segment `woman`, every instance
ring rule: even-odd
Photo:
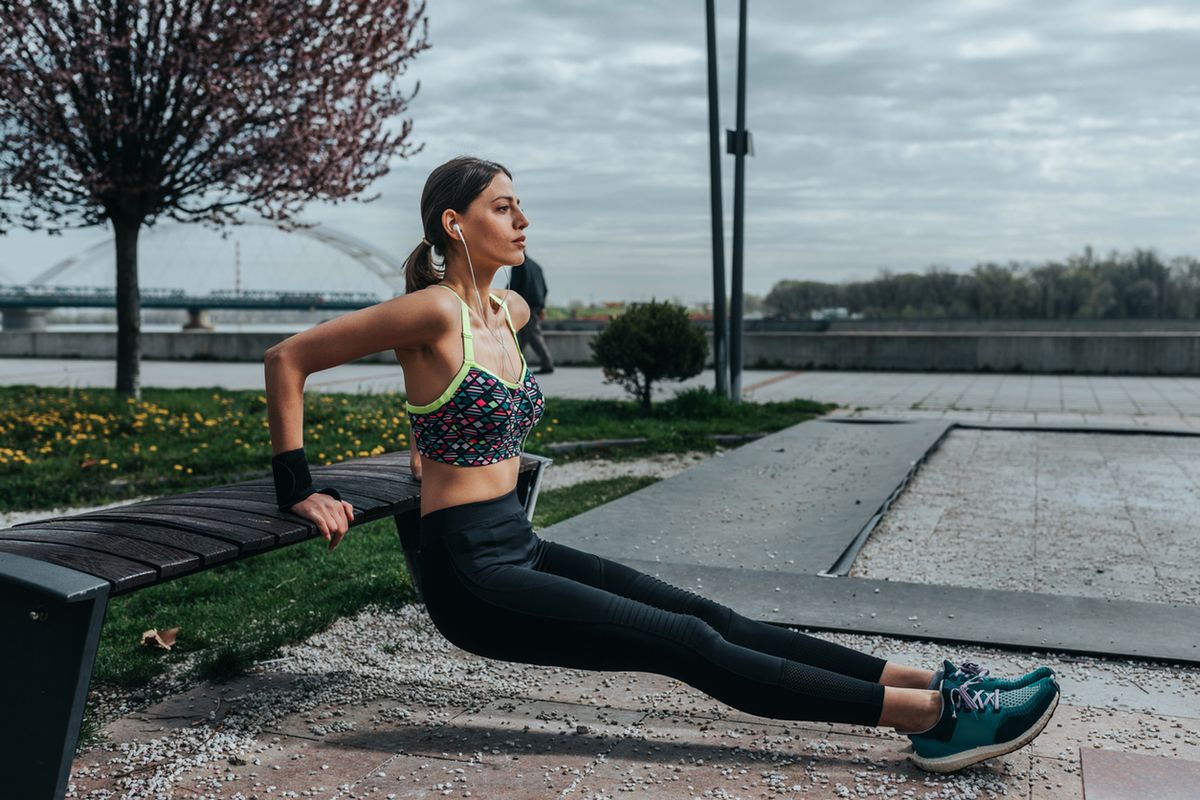
[[[1053,673],[1044,667],[1015,680],[996,679],[974,665],[945,662],[937,672],[893,663],[794,631],[741,617],[730,609],[617,563],[536,536],[515,493],[523,441],[543,414],[545,400],[518,347],[516,331],[529,321],[529,308],[517,293],[489,291],[500,266],[522,264],[529,221],[521,209],[510,172],[499,164],[463,156],[441,165],[429,175],[420,201],[424,238],[406,261],[406,294],[308,329],[271,348],[266,355],[268,410],[279,505],[313,522],[334,549],[345,535],[354,510],[331,489],[313,488],[302,449],[302,397],[306,376],[381,350],[394,349],[404,372],[412,430],[412,474],[422,479],[420,545],[416,558],[425,605],[437,629],[458,647],[491,658],[580,669],[648,671],[675,677],[740,710],[765,717],[889,726],[912,737],[915,763],[928,770],[949,771],[1022,747],[1042,730],[1057,704],[1059,692]],[[434,250],[445,258],[440,271],[432,258]]]

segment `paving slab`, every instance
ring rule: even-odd
[[[1196,464],[1200,462],[1200,439],[1194,435],[994,429],[958,426],[926,460],[874,531],[850,571],[855,576],[973,587],[1015,589],[1064,595],[1189,604],[1200,604],[1200,566],[1182,553],[1194,547],[1200,495]],[[971,555],[959,558],[912,558],[915,551]]]
[[[505,798],[558,798],[575,778],[574,768],[567,765],[484,755],[475,761],[455,762],[397,754],[393,760],[382,765],[377,771],[335,796],[335,800],[423,800],[439,797],[494,799]]]
[[[1156,800],[1194,800],[1197,796],[1197,788],[1200,784],[1200,762],[1188,761],[1100,749],[1084,750],[1081,754],[1085,800],[1127,800],[1138,797],[1152,797]]]
[[[881,509],[886,501],[950,427],[940,420],[871,425],[834,420],[800,424],[729,451],[660,482],[542,530],[541,536],[610,558],[673,561],[716,567],[735,565],[748,570],[812,575],[831,567]]]
[[[920,584],[896,581],[770,573],[733,567],[713,567],[625,558],[621,562],[675,585],[698,592],[750,618],[817,630],[842,631],[1013,648],[1154,659],[1200,664],[1200,646],[1193,632],[1200,629],[1200,606],[1060,596],[1041,593]]]
[[[1083,795],[1082,776],[1077,757],[1066,759],[1045,758],[1033,755],[1030,766],[1029,797],[1033,800],[1079,800]]]

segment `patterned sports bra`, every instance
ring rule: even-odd
[[[427,405],[413,405],[405,401],[405,408],[409,412],[416,449],[422,457],[459,466],[480,466],[499,462],[520,454],[525,438],[544,413],[544,397],[525,360],[518,341],[517,347],[523,368],[521,384],[509,383],[473,361],[473,347],[468,305],[453,289],[443,284],[437,284],[454,293],[461,305],[462,335],[464,359],[461,367],[441,396]],[[492,293],[490,297],[503,309],[507,324],[516,340],[517,335],[505,302]]]

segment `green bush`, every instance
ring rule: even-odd
[[[703,370],[708,350],[707,341],[703,331],[689,320],[685,308],[665,301],[660,303],[653,300],[648,303],[635,304],[607,325],[591,344],[593,356],[602,369],[606,383],[617,383],[639,401],[644,410],[650,410],[653,384],[666,379],[680,381],[695,376]]]

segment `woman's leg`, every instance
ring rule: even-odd
[[[747,618],[720,604],[614,561],[555,542],[541,539],[541,555],[534,565],[535,569],[569,578],[668,611],[696,616],[704,621],[728,641],[748,648],[864,680],[899,688],[928,689],[933,676],[932,671],[894,664],[864,653],[783,627]]]
[[[419,558],[424,600],[434,624],[451,642],[471,652],[497,659],[596,670],[634,670],[660,673],[677,678],[734,707],[765,717],[867,724],[901,724],[900,719],[916,719],[935,693],[888,689],[878,683],[731,642],[700,616],[660,608],[592,584],[624,587],[637,596],[672,598],[691,607],[698,599],[715,622],[736,638],[753,641],[756,627],[785,651],[797,641],[792,632],[759,623],[746,627],[729,611],[623,566],[581,552],[551,547],[534,535],[514,492],[501,497],[436,511],[422,518]],[[880,675],[882,662],[876,658],[866,674]],[[872,658],[840,647],[849,658]]]
[[[536,545],[518,530],[522,521],[515,517],[505,520],[488,520],[468,529],[455,529],[437,541],[423,538],[421,552],[423,594],[432,620],[447,639],[464,649],[490,658],[580,669],[646,671],[675,677],[735,708],[764,717],[877,725],[884,709],[884,686],[732,643],[698,616],[667,611],[563,576],[530,568],[524,548]]]

